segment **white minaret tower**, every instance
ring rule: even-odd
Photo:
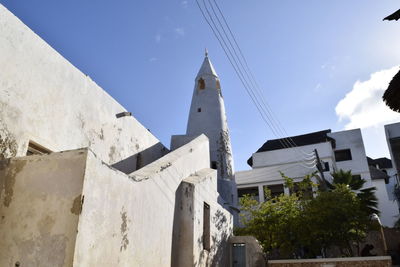
[[[218,192],[223,199],[225,204],[232,206],[236,206],[236,196],[237,196],[233,165],[232,153],[229,133],[226,116],[224,102],[219,79],[212,64],[209,60],[207,50],[206,51],[204,60],[195,80],[195,84],[188,121],[186,135],[191,136],[197,136],[204,133],[209,139],[210,149],[210,167],[218,170]]]

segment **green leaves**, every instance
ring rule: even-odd
[[[276,255],[278,250],[279,258],[311,258],[320,255],[329,248],[338,247],[344,256],[353,256],[351,243],[359,242],[365,238],[367,232],[371,225],[369,214],[376,213],[377,201],[374,188],[361,189],[365,182],[361,177],[352,175],[350,171],[339,171],[332,174],[333,178],[332,183],[328,183],[329,190],[315,192],[315,198],[310,193],[310,187],[317,189],[318,185],[313,183],[311,179],[315,173],[306,176],[301,182],[297,182],[281,173],[285,181],[285,187],[289,188],[291,195],[282,195],[272,198],[270,192],[266,191],[267,200],[263,203],[259,203],[250,196],[245,196],[241,201],[242,211],[240,215],[243,227],[236,230],[236,234],[253,235],[260,241],[266,253],[270,255]]]
[[[378,201],[375,195],[376,189],[375,187],[365,188],[366,189],[361,189],[364,185],[366,181],[358,175],[352,175],[351,171],[346,171],[340,170],[331,174],[333,178],[333,182],[328,184],[328,188],[333,191],[339,185],[345,185],[349,187],[352,191],[358,191],[357,196],[361,202],[363,211],[366,211],[370,216],[374,213],[379,214],[379,210],[377,209],[378,205]]]

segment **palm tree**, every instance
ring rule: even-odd
[[[357,191],[357,196],[360,201],[362,206],[365,210],[368,215],[377,214],[378,216],[381,212],[377,209],[378,205],[378,201],[375,194],[377,188],[371,187],[362,189],[366,181],[358,175],[352,175],[351,171],[345,171],[341,169],[340,170],[331,174],[333,178],[332,182],[326,181],[328,189],[332,190],[336,188],[338,184],[343,184],[349,187],[353,191]]]

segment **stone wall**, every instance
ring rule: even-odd
[[[387,247],[387,254],[392,256],[393,262],[395,264],[400,265],[400,229],[390,228],[385,228],[383,229],[384,231],[385,239]]]
[[[274,260],[268,261],[268,266],[271,267],[390,267],[392,266],[391,262],[391,258],[387,256],[379,256],[377,257],[366,257],[360,258],[362,257],[352,258],[330,258],[320,259],[298,260]]]

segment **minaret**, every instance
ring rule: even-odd
[[[210,149],[210,167],[218,170],[218,191],[220,195],[224,200],[224,204],[228,204],[232,206],[236,206],[236,184],[234,178],[234,174],[232,154],[230,139],[225,110],[224,102],[221,90],[220,81],[216,72],[212,64],[209,59],[208,54],[206,49],[205,57],[201,67],[196,77],[194,89],[189,116],[186,135],[191,136],[196,136],[204,133],[209,139]]]

